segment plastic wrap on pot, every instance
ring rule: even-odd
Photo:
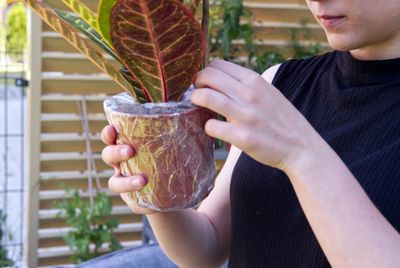
[[[132,198],[142,207],[162,211],[174,210],[193,207],[206,197],[213,187],[216,174],[214,155],[214,140],[203,132],[206,120],[216,116],[212,112],[201,107],[194,106],[187,97],[182,102],[152,103],[138,104],[126,92],[104,100],[104,107],[109,123],[115,127],[118,134],[117,144],[130,144],[136,151],[136,155],[127,161],[121,163],[121,169],[122,175],[142,174],[147,180],[146,186],[141,190],[132,193]]]

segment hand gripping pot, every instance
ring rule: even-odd
[[[150,103],[141,104],[135,102],[126,92],[104,100],[104,107],[109,123],[115,127],[118,134],[117,139],[117,144],[130,144],[136,151],[136,155],[127,161],[121,163],[121,174],[127,176],[141,173],[147,180],[146,186],[141,190],[132,193],[132,197],[139,206],[160,211],[167,211],[193,207],[206,197],[213,187],[216,174],[214,156],[214,141],[204,131],[205,122],[215,116],[211,111],[193,105],[187,96],[182,102]]]

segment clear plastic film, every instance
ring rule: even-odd
[[[209,119],[215,117],[214,113],[206,109],[192,105],[187,95],[182,102],[152,103],[138,104],[126,92],[104,100],[104,109],[110,124],[114,126],[118,134],[117,144],[130,144],[136,151],[136,155],[127,161],[121,163],[121,173],[125,176],[129,175],[142,174],[147,180],[146,186],[140,191],[133,192],[132,197],[139,206],[160,211],[176,210],[195,206],[207,196],[213,187],[216,174],[214,155],[214,140],[204,133],[205,122]]]

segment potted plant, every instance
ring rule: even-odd
[[[136,156],[121,164],[122,175],[142,174],[149,181],[143,190],[131,194],[140,206],[157,210],[173,210],[194,206],[207,196],[213,185],[215,174],[215,167],[213,153],[213,139],[206,135],[203,129],[205,122],[215,114],[203,108],[194,106],[190,101],[190,88],[201,65],[202,59],[207,57],[205,35],[203,31],[208,27],[205,21],[203,30],[193,14],[198,4],[199,0],[104,0],[100,1],[97,15],[77,0],[62,0],[76,13],[71,13],[55,9],[41,0],[25,0],[29,5],[55,30],[125,89],[127,92],[107,99],[104,103],[105,112],[110,123],[114,125],[118,133],[117,143],[130,144],[136,151]],[[208,10],[207,1],[203,1],[203,10]],[[83,38],[79,33],[86,35],[89,39]],[[113,62],[109,58],[114,58],[117,63]],[[103,57],[105,53],[112,57]]]

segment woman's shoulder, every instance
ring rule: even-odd
[[[297,77],[301,78],[305,78],[311,75],[317,75],[317,74],[325,71],[329,68],[336,66],[331,64],[334,63],[337,51],[331,51],[320,55],[311,56],[306,58],[298,59],[289,59],[280,64],[279,68],[276,72],[275,77],[274,75],[274,80],[276,80],[280,77],[289,78],[293,78]]]
[[[262,76],[267,82],[272,83],[276,74],[280,68],[281,64],[277,64],[270,67],[262,73]]]
[[[301,59],[289,59],[278,65],[273,66],[266,70],[262,75],[265,80],[272,84],[277,88],[288,98],[293,94],[297,94],[304,90],[308,90],[310,85],[321,78],[325,74],[334,72],[337,65],[335,62],[336,51],[332,51],[324,54],[312,56]]]

